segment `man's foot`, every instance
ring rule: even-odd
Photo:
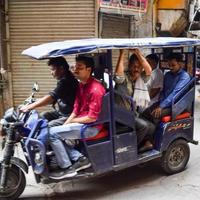
[[[138,151],[140,152],[138,153],[140,153],[153,149],[153,145],[150,141],[146,141],[144,145],[145,146],[140,147]]]
[[[89,161],[87,157],[83,156],[79,158],[72,166],[75,170],[77,172],[81,170],[86,169],[90,167],[91,167],[91,163]]]
[[[73,177],[77,175],[77,173],[73,167],[71,166],[65,169],[62,169],[62,171],[60,170],[56,172],[52,172],[50,175],[50,178],[58,180],[62,179],[67,178]]]

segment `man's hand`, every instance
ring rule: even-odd
[[[162,108],[160,107],[158,107],[154,110],[153,110],[151,114],[157,119],[159,119],[161,116]]]
[[[66,125],[70,123],[68,120],[66,120],[63,125]]]
[[[29,105],[25,105],[20,108],[20,111],[23,112],[27,112],[32,109],[32,107],[30,103]]]
[[[140,50],[136,48],[134,49],[129,49],[129,53],[130,52],[137,55],[138,54],[140,53]]]
[[[65,121],[64,125],[71,123],[80,123],[85,124],[94,122],[97,120],[95,118],[87,117],[89,116],[80,117],[76,117],[74,114],[72,117],[72,115]]]
[[[68,123],[73,123],[73,119],[76,118],[76,114],[75,113],[71,113],[71,114],[67,119],[63,125],[70,124]]]

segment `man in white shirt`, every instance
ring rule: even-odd
[[[159,69],[158,65],[159,59],[157,55],[155,54],[150,54],[146,56],[146,58],[150,65],[152,69],[152,72],[150,80],[146,83],[147,87],[148,88],[151,101],[150,102],[150,106],[155,103],[159,100],[160,92],[162,91],[163,87],[163,77],[164,77],[163,73],[161,69]]]

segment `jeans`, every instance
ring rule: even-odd
[[[58,138],[56,134],[55,135],[51,135],[49,138],[51,146],[55,154],[57,162],[60,168],[67,168],[72,165],[71,160],[76,161],[82,156],[83,156],[80,152],[74,149],[69,147],[63,143],[63,141]]]
[[[43,128],[40,133],[38,137],[36,138],[41,141],[42,141],[42,142],[47,148],[48,142],[48,128],[55,126],[63,125],[65,121],[66,121],[68,117],[61,115],[59,112],[55,111],[45,111],[40,114],[41,117],[46,119],[48,124],[48,126],[49,127],[47,128]]]
[[[39,115],[42,115],[40,116],[48,120],[48,126],[51,127],[62,125],[63,125],[65,121],[66,121],[68,117],[66,116],[61,115],[60,113],[54,110],[55,111],[47,111],[43,112]]]
[[[71,166],[71,160],[75,161],[79,159],[82,155],[83,156],[79,151],[68,146],[66,148],[63,142],[64,140],[69,139],[81,139],[81,136],[80,131],[83,124],[77,123],[73,123],[69,124],[60,126],[52,127],[49,130],[49,140],[52,148],[55,154],[58,164],[61,168],[66,168],[70,166]],[[90,127],[85,130],[85,136],[87,137],[91,137],[96,135],[99,131],[97,128],[93,127]]]
[[[67,139],[81,139],[80,131],[82,127],[85,124],[77,123],[70,123],[70,124],[58,126],[52,127],[49,130],[50,136],[55,134],[58,135],[59,138],[64,140]],[[99,131],[97,128],[93,127],[89,127],[85,130],[84,134],[86,138],[96,136]]]

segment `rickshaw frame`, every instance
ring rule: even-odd
[[[69,180],[93,177],[134,166],[157,158],[161,158],[161,166],[167,174],[172,174],[180,172],[184,170],[188,162],[190,155],[190,149],[188,143],[199,144],[194,139],[194,111],[195,89],[196,54],[197,48],[200,44],[200,40],[187,38],[155,38],[121,39],[97,39],[72,40],[59,42],[48,43],[32,47],[22,52],[23,55],[27,55],[38,60],[54,57],[78,54],[92,53],[98,64],[99,69],[93,74],[98,76],[105,84],[104,75],[105,70],[109,78],[108,80],[106,93],[103,98],[102,109],[96,122],[83,125],[81,131],[82,138],[80,141],[80,146],[92,164],[92,168],[80,172],[75,176],[64,180]],[[133,48],[147,48],[152,49],[152,52],[159,53],[161,62],[165,60],[164,52],[159,52],[155,49],[168,49],[181,52],[185,55],[185,66],[187,70],[191,66],[190,74],[192,78],[174,97],[172,103],[172,115],[161,121],[154,135],[154,149],[140,153],[138,150],[135,122],[134,103],[132,97],[123,95],[115,90],[113,83],[112,49],[131,49]],[[7,137],[3,159],[0,163],[0,197],[7,199],[15,199],[20,196],[24,189],[26,184],[25,173],[28,173],[28,166],[32,167],[35,177],[37,183],[41,182],[46,183],[62,181],[63,179],[57,181],[51,177],[51,169],[47,161],[54,154],[47,154],[47,150],[45,144],[37,138],[38,135],[48,133],[47,120],[39,118],[37,111],[34,110],[27,113],[30,118],[31,126],[25,126],[27,122],[12,121],[7,131]],[[103,123],[108,134],[98,138],[84,138],[84,132],[88,126],[92,126]],[[120,95],[131,102],[131,110],[128,110],[118,105],[115,101],[115,95]],[[26,162],[18,158],[14,157],[15,145],[18,141],[22,144]],[[18,177],[17,188],[14,186],[10,188],[6,184],[6,179],[10,171]],[[29,131],[27,136],[21,139],[14,136],[21,131],[25,131]],[[6,193],[7,188],[14,192],[10,195]],[[39,161],[34,158],[36,154],[40,156]],[[190,111],[185,113],[186,108]],[[93,54],[96,50],[97,54]],[[185,51],[187,47],[188,52]],[[18,130],[19,127],[23,129]]]
[[[80,41],[65,41],[62,43],[61,48],[57,48],[60,43],[51,43],[32,47],[22,52],[22,54],[28,55],[37,59],[46,59],[51,57],[94,52],[95,50],[108,49],[106,53],[101,53],[100,56],[103,56],[104,63],[103,64],[109,75],[109,87],[103,101],[102,111],[98,120],[94,123],[88,125],[84,125],[81,130],[82,140],[85,152],[92,164],[93,170],[94,173],[79,173],[75,178],[94,176],[111,171],[115,171],[142,163],[160,157],[174,141],[180,139],[194,144],[198,144],[193,138],[193,129],[194,121],[193,117],[194,109],[195,79],[194,77],[174,98],[172,108],[172,112],[171,121],[166,123],[160,122],[160,129],[156,130],[155,146],[153,150],[139,154],[137,147],[137,138],[135,132],[133,108],[131,112],[118,107],[114,102],[114,96],[116,92],[113,86],[113,81],[112,56],[111,49],[119,49],[123,48],[127,49],[132,48],[151,48],[153,53],[158,48],[179,48],[183,54],[183,47],[194,46],[190,50],[189,54],[193,55],[193,70],[191,75],[195,77],[196,59],[196,46],[200,44],[200,40],[181,38],[149,38],[143,39],[88,39]],[[107,129],[108,127],[109,136],[100,140],[90,142],[84,138],[84,130],[89,126],[93,126],[101,123],[108,124]],[[176,120],[177,116],[184,111],[189,103],[192,108],[191,116],[182,119]],[[186,124],[187,129],[180,133],[176,130],[176,134],[166,134],[179,124]],[[117,133],[116,122],[122,123],[124,125],[129,126],[129,130],[119,134]],[[48,53],[39,55],[47,46],[51,49]],[[134,103],[131,97],[124,97],[129,99],[134,106]],[[39,170],[48,174],[44,167],[43,169]],[[42,152],[46,152],[45,151],[42,147]],[[184,62],[188,62],[186,58]],[[36,52],[35,56],[33,52]],[[28,144],[29,139],[27,139]]]

